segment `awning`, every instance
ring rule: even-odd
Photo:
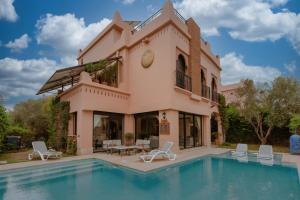
[[[95,64],[101,61],[95,61],[97,62],[92,62],[81,65],[65,68],[57,70],[41,88],[37,93],[37,95],[51,91],[56,89],[65,87],[70,85],[73,86],[73,84],[79,82],[80,74],[81,72],[85,70],[85,66],[89,64]],[[117,57],[108,58],[108,65],[110,65],[114,62],[116,62],[120,61],[122,57],[121,56]]]

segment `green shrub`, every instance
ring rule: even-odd
[[[77,151],[77,142],[76,137],[74,138],[69,137],[68,139],[67,146],[67,154],[74,155],[76,155]]]
[[[299,133],[300,130],[299,129],[300,127],[300,114],[294,114],[290,120],[289,127],[291,133],[295,133],[293,132],[297,131],[299,135],[300,131]],[[296,130],[297,129],[299,130]]]

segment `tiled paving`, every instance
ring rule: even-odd
[[[163,167],[188,160],[207,155],[212,154],[219,154],[224,153],[228,151],[228,149],[216,148],[198,147],[200,148],[195,148],[181,151],[177,155],[176,161],[170,161],[166,159],[161,160],[161,159],[156,160],[151,163],[145,163],[139,160],[139,154],[128,156],[124,156],[126,155],[121,156],[116,153],[112,155],[105,153],[96,153],[89,155],[79,156],[67,157],[59,159],[53,159],[46,161],[41,161],[41,160],[25,162],[17,163],[12,164],[0,165],[0,171],[25,167],[36,166],[51,163],[56,163],[68,161],[85,159],[92,158],[100,159],[114,164],[119,165],[141,171],[145,172]]]
[[[3,170],[15,169],[25,167],[35,166],[40,165],[52,163],[56,163],[68,161],[85,159],[94,158],[103,160],[114,164],[119,165],[141,171],[146,172],[177,163],[183,162],[189,160],[199,157],[208,155],[213,154],[221,154],[229,151],[228,149],[220,148],[198,147],[200,148],[195,148],[191,149],[183,150],[178,153],[175,161],[170,161],[166,159],[158,159],[150,163],[145,163],[140,160],[139,157],[140,154],[125,156],[126,155],[121,156],[115,153],[113,155],[105,153],[96,153],[89,155],[79,156],[67,157],[60,159],[54,159],[46,161],[41,161],[41,160],[25,162],[17,163],[12,164],[0,165],[0,171]],[[282,162],[295,163],[298,169],[298,173],[300,176],[300,155],[292,155],[284,153],[282,158]]]

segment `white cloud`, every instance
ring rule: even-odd
[[[83,48],[111,22],[111,20],[104,17],[101,21],[87,25],[86,26],[85,22],[83,18],[76,18],[74,14],[68,14],[62,15],[56,15],[48,14],[40,19],[37,23],[36,26],[38,30],[37,36],[37,40],[38,44],[43,44],[51,46],[61,57],[61,62],[67,64],[76,64],[76,59],[79,48]]]
[[[122,0],[120,1],[124,4],[131,4],[135,2],[135,0]]]
[[[151,4],[150,4],[146,6],[147,11],[151,13],[152,13],[156,10],[158,9]]]
[[[232,38],[247,41],[265,41],[267,40],[274,41],[286,36],[300,55],[300,33],[299,29],[300,25],[300,15],[285,9],[276,13],[274,9],[287,3],[287,0],[245,0],[241,1],[223,0],[222,1],[218,0],[183,0],[174,4],[175,6],[185,17],[191,17],[195,18],[201,27],[201,29],[204,34],[209,36],[214,35],[219,35],[219,29],[224,28],[227,30]]]
[[[26,96],[31,97],[35,95],[38,90],[54,71],[59,68],[59,66],[56,61],[47,59],[48,58],[33,59],[21,60],[10,58],[4,58],[0,60],[0,93],[7,101],[9,104],[10,98],[18,98]]]
[[[16,21],[18,17],[14,7],[13,4],[14,0],[0,0],[0,19],[3,19],[9,21],[14,22]]]
[[[284,68],[289,72],[291,73],[295,72],[297,68],[296,65],[295,61],[293,61],[287,64],[284,64]]]
[[[28,47],[28,43],[32,40],[30,38],[27,34],[23,34],[20,38],[16,38],[14,41],[9,41],[5,46],[5,47],[10,48],[12,52],[19,52],[23,49],[26,49]]]
[[[277,77],[281,75],[281,72],[277,69],[273,67],[265,66],[253,66],[245,64],[242,56],[236,55],[236,53],[232,52],[225,55],[225,56],[221,58],[221,67],[222,65],[221,79],[223,84],[229,84],[238,82],[242,79],[251,79],[258,83],[265,82],[270,82],[276,78]]]

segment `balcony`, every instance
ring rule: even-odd
[[[210,99],[210,87],[206,85],[202,85],[201,88],[201,96],[205,98]]]
[[[191,77],[186,75],[185,73],[178,70],[176,70],[176,86],[180,87],[181,88],[186,90],[191,91]]]
[[[211,101],[212,100],[214,102],[218,103],[219,101],[219,93],[215,92],[217,91],[212,91]]]

